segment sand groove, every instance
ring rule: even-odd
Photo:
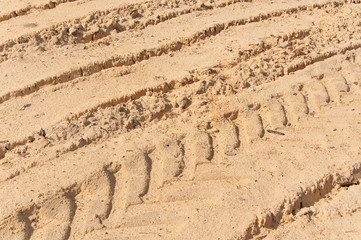
[[[299,213],[299,215],[307,214],[307,211],[301,212],[303,208],[311,208],[332,193],[333,197],[340,193],[341,193],[340,184],[345,179],[353,179],[360,174],[361,170],[360,164],[356,164],[351,167],[350,171],[346,176],[342,176],[338,173],[330,174],[317,181],[314,185],[302,188],[290,198],[285,200],[279,208],[274,210],[276,212],[268,211],[266,215],[258,217],[253,225],[246,231],[244,236],[238,236],[243,239],[251,239],[259,235],[262,237],[266,236],[271,231],[276,231],[280,224],[284,225],[292,223],[292,220],[284,220],[291,215],[295,216]]]
[[[192,45],[198,42],[219,34],[224,30],[233,27],[266,20],[274,17],[278,17],[284,14],[292,15],[304,10],[313,9],[326,8],[330,6],[340,7],[343,4],[337,4],[333,5],[329,2],[320,5],[316,4],[309,6],[302,5],[294,8],[273,11],[268,13],[264,13],[246,18],[234,20],[227,22],[215,24],[205,29],[198,31],[190,36],[185,37],[151,49],[142,49],[138,52],[132,55],[127,54],[115,56],[96,62],[91,62],[84,66],[67,71],[58,75],[52,76],[45,79],[41,79],[30,85],[25,86],[24,88],[9,92],[0,97],[0,104],[14,97],[25,96],[37,91],[43,86],[67,82],[83,76],[88,76],[101,71],[102,70],[116,67],[129,66],[155,56],[159,56],[180,50],[186,46]],[[348,49],[354,49],[360,47],[357,45],[344,47],[344,51]],[[310,61],[318,61],[325,58],[323,56],[314,58]],[[291,72],[300,67],[296,66],[297,67],[290,67],[289,72]],[[332,56],[332,53],[327,53],[324,55]],[[301,65],[306,63],[302,62]]]
[[[167,99],[168,97],[163,95],[176,90],[180,87],[182,88],[189,84],[193,84],[199,81],[203,84],[201,79],[206,78],[208,74],[183,79],[180,83],[173,81],[162,86],[150,89],[142,90],[142,92],[128,97],[125,99],[113,100],[108,103],[103,103],[101,107],[109,109],[113,119],[108,119],[114,122],[119,117],[123,118],[125,117],[129,119],[121,124],[113,125],[102,125],[102,121],[99,121],[103,113],[100,112],[98,116],[91,113],[87,113],[78,120],[78,123],[73,122],[67,125],[65,129],[62,125],[59,129],[56,125],[49,136],[49,137],[55,139],[68,139],[68,143],[64,149],[61,152],[73,151],[80,147],[87,145],[95,141],[99,141],[101,138],[110,136],[109,132],[121,129],[127,130],[140,127],[148,122],[159,119],[167,115],[171,114],[174,109]],[[132,103],[125,109],[119,107],[121,104],[143,98],[147,99],[146,95],[151,92],[155,93],[159,92],[160,94],[156,94],[157,98],[160,96],[166,100],[165,102],[160,102],[159,106],[155,112],[150,111],[148,115],[139,116],[137,112],[133,115],[126,112],[130,111]],[[303,103],[305,96],[301,93],[287,94],[292,99],[288,99],[289,103],[292,103],[289,109],[286,110],[292,113],[291,116],[287,117],[296,121],[301,117],[300,113],[309,113],[309,107],[307,102]],[[6,148],[11,150],[20,144],[26,143],[27,139],[24,139],[18,143],[14,143]],[[93,130],[89,131],[93,124],[88,120],[89,118],[96,119],[97,130]],[[263,127],[259,127],[255,136],[262,136],[264,133]],[[269,125],[274,126],[285,124],[284,120],[280,120],[283,122],[274,122]],[[304,34],[292,34],[290,35],[299,36],[302,40]],[[138,104],[145,106],[142,99]],[[17,175],[16,172],[10,175],[10,178]],[[78,132],[82,127],[85,123],[85,129]],[[77,134],[74,137],[70,137],[75,133]],[[253,54],[253,58],[258,56]],[[321,105],[318,103],[317,108]],[[297,100],[300,96],[301,100]],[[121,116],[117,116],[120,112]],[[262,120],[254,120],[258,121],[262,122]],[[106,120],[105,124],[109,124]],[[255,130],[250,130],[250,133]],[[74,139],[72,141],[68,138]],[[93,109],[96,110],[97,106]],[[236,141],[234,144],[237,145]],[[186,99],[185,101],[190,101]]]
[[[111,17],[133,19],[117,30],[108,26],[86,38],[86,30],[76,39],[64,40],[64,48],[55,48],[45,42],[49,50],[39,55],[32,53],[30,43],[2,49],[10,58],[0,64],[1,101],[0,106],[0,239],[266,239],[290,239],[305,228],[305,236],[333,237],[332,230],[339,236],[359,236],[356,222],[359,217],[358,187],[361,169],[360,156],[361,129],[360,124],[361,75],[360,24],[356,21],[361,11],[358,1],[292,1],[288,2],[255,0],[251,1],[156,1],[114,2],[106,0],[101,7],[98,0],[61,3],[53,9],[37,9],[43,15],[60,12],[70,6],[90,6],[85,10],[70,16],[64,22],[75,24],[74,18],[94,9],[100,10],[91,14],[99,23]],[[35,9],[28,9],[25,15],[2,21],[0,25],[34,18]],[[23,58],[10,54],[19,46],[25,49]],[[330,215],[335,221],[331,231],[328,227]],[[45,23],[45,30],[57,25]],[[56,17],[54,23],[64,21]]]
[[[134,100],[145,95],[148,91],[155,92],[160,91],[164,93],[174,88],[175,84],[178,84],[177,81],[171,81],[171,82],[160,85],[162,86],[153,87],[149,89],[141,90],[137,92],[130,96],[112,99],[107,102],[102,103],[83,112],[78,113],[70,118],[78,117],[84,114],[89,111],[91,112],[95,111],[100,107],[104,108],[113,106],[121,104],[132,99]],[[260,54],[269,54],[270,51],[272,52],[272,49],[280,46],[285,43],[269,44],[267,42],[272,42],[274,40],[280,39],[280,37],[269,38],[271,39],[266,41],[266,43],[263,47],[264,50],[259,51],[260,47],[258,45],[255,49],[257,50],[245,51],[246,55],[242,54],[240,58],[241,62],[245,56],[250,56],[255,55],[251,59],[256,57]],[[304,31],[302,30],[298,32],[291,33],[282,37],[286,41],[297,41],[297,39],[308,41],[308,35],[310,34],[310,30]],[[198,80],[193,78],[195,77],[187,77],[182,81],[181,86],[185,83],[189,82],[190,84]],[[11,149],[20,143],[21,145],[27,140],[21,140],[16,144],[11,144]],[[275,76],[283,76],[287,71],[285,70],[286,66],[282,69],[285,69],[280,73]],[[340,50],[337,50],[341,53],[345,51],[344,49],[350,49],[343,46],[342,45]],[[310,60],[306,59],[306,61],[301,62],[307,62]],[[310,39],[315,36],[309,36]],[[313,58],[311,56],[311,64]],[[242,68],[246,68],[245,67],[241,65]],[[359,46],[354,44],[355,47]],[[267,81],[267,77],[266,79],[263,81]],[[271,50],[266,50],[270,48]],[[251,64],[253,64],[251,60]],[[280,60],[284,61],[283,59]]]
[[[189,75],[180,80],[173,80],[160,85],[160,86],[153,87],[146,89],[142,89],[129,96],[112,99],[110,101],[101,103],[101,104],[90,109],[88,109],[84,112],[77,113],[77,115],[73,115],[72,118],[76,117],[78,118],[83,115],[90,112],[97,111],[98,107],[104,108],[108,108],[114,106],[120,105],[131,100],[136,100],[140,98],[145,96],[148,92],[155,92],[166,93],[174,89],[174,88],[178,88],[198,81],[198,78],[195,76]],[[160,108],[161,109],[161,114],[157,113],[152,113],[153,117],[150,118],[150,120],[160,117],[165,113],[167,113],[163,110],[170,111],[165,109],[169,108],[165,106]],[[27,140],[22,140],[17,143],[11,143],[7,148],[13,149],[16,145],[23,144]],[[297,36],[302,37],[302,34],[295,34],[293,33],[289,35],[296,35],[291,39],[297,39]],[[133,125],[131,123],[127,128],[129,128]]]
[[[155,25],[177,17],[197,11],[206,11],[211,9],[224,7],[241,2],[251,2],[247,0],[241,1],[242,0],[231,1],[218,1],[208,6],[201,4],[195,4],[191,2],[185,1],[180,4],[181,10],[169,12],[156,2],[147,2],[146,8],[141,4],[129,4],[117,9],[113,9],[100,12],[98,11],[80,19],[66,23],[56,25],[42,30],[38,32],[22,36],[15,40],[8,40],[0,46],[0,51],[7,50],[7,54],[5,54],[0,62],[7,60],[11,55],[11,51],[19,52],[23,50],[22,45],[27,45],[27,47],[34,45],[43,52],[49,48],[71,44],[87,43],[99,40],[112,34],[135,29],[141,30],[151,25]],[[128,21],[129,17],[137,20],[135,21]],[[156,17],[154,12],[161,11]],[[123,16],[123,19],[114,17],[115,16]],[[99,22],[105,22],[105,24],[99,24]],[[150,10],[152,15],[148,16]],[[134,15],[130,14],[135,11]]]
[[[225,154],[231,156],[233,155],[237,148],[242,146],[242,140],[251,142],[258,141],[264,136],[266,123],[263,119],[263,115],[259,115],[263,107],[264,103],[254,103],[248,95],[247,100],[248,104],[236,107],[239,109],[248,109],[250,110],[228,110],[223,113],[224,117],[231,116],[230,117],[234,123],[238,123],[239,118],[243,121],[237,127],[229,122],[231,120],[216,120],[216,122],[210,124],[217,129],[217,131],[211,130],[219,142],[226,145],[222,146],[217,143],[217,148],[207,151],[204,158],[205,159],[204,163],[208,163],[210,156],[210,152],[214,152],[217,154]],[[148,184],[146,179],[145,182],[140,189],[144,189],[147,185],[153,182],[154,187],[149,186],[149,189],[154,189],[151,191],[158,191],[157,189],[161,188],[174,177],[183,177],[182,170],[179,173],[179,169],[183,169],[184,160],[182,160],[187,153],[182,153],[187,149],[179,145],[179,140],[174,141],[172,140],[164,140],[158,145],[153,146],[151,145],[145,145],[141,153],[135,153],[138,155],[142,156],[143,160],[139,160],[142,158],[138,158],[134,161],[143,161],[143,174],[138,176],[143,178],[145,173],[148,172],[150,167],[145,165],[150,161],[145,159],[149,158],[152,159],[151,168],[159,169],[155,173],[160,174],[152,177],[159,180],[149,182]],[[311,79],[310,77],[308,81],[304,82],[304,78],[301,82],[296,83],[292,83],[292,87],[296,85],[296,94],[297,92],[303,93],[303,96],[307,95],[307,98],[304,97],[304,104],[309,105],[308,101],[312,101],[317,107],[311,108],[314,116],[321,107],[330,102],[328,92],[324,85],[319,85],[320,83],[318,79]],[[179,149],[178,151],[173,150],[168,153],[171,155],[176,154],[172,158],[176,158],[180,155],[182,159],[172,162],[172,164],[177,163],[174,167],[166,165],[156,165],[160,163],[166,164],[166,159],[158,158],[156,152],[157,146],[167,147],[160,152],[164,153],[172,146]],[[295,118],[291,115],[295,113],[290,112],[286,106],[278,103],[282,105],[276,109],[281,112],[271,112],[276,115],[277,115],[286,113],[287,119],[293,119]],[[149,190],[139,190],[141,191],[134,196],[146,196],[149,192]],[[282,93],[274,92],[269,95],[276,95],[282,100]],[[322,86],[324,93],[320,95],[320,91],[314,86]],[[208,137],[205,137],[205,143],[200,143],[200,146],[206,146],[207,142],[209,143]],[[182,139],[182,133],[175,133],[175,136]],[[219,133],[227,137],[220,141]],[[234,100],[233,97],[229,99],[225,98],[225,102]],[[171,172],[162,173],[161,169],[165,169]],[[142,169],[139,167],[131,167],[127,169]],[[134,151],[126,147],[125,151],[130,151],[133,153]],[[284,126],[284,119],[278,124]],[[242,95],[237,100],[242,103]],[[190,166],[191,170],[196,168],[194,166]],[[318,73],[320,77],[325,74]],[[303,114],[305,114],[305,110],[301,110]],[[144,139],[148,138],[145,133]],[[298,122],[303,120],[298,118]],[[276,82],[278,85],[282,83]],[[138,146],[142,146],[142,144],[138,144]],[[192,164],[198,165],[196,162]],[[149,178],[151,175],[145,178],[145,179]],[[292,126],[297,124],[292,123]],[[129,140],[126,141],[129,145]],[[235,139],[233,140],[232,134]],[[286,92],[290,92],[288,89]],[[319,93],[316,95],[313,93]],[[268,101],[267,99],[262,101]],[[300,104],[297,101],[296,104]],[[290,103],[286,104],[290,106]],[[146,153],[148,157],[144,155]],[[134,157],[130,157],[131,160]],[[106,179],[110,179],[108,176]],[[114,190],[110,191],[114,193]],[[107,213],[110,210],[106,210]],[[190,174],[193,175],[192,171]],[[104,186],[102,189],[105,190]]]
[[[335,186],[332,191],[325,195],[311,206],[305,207],[290,221],[285,221],[276,229],[269,234],[265,239],[274,239],[279,238],[290,239],[290,234],[285,231],[287,228],[296,231],[299,225],[304,225],[304,222],[308,221],[303,237],[308,237],[313,234],[316,236],[320,235],[316,231],[317,227],[331,236],[335,238],[335,234],[344,235],[344,234],[352,238],[357,238],[357,234],[354,229],[355,227],[352,223],[354,217],[359,215],[359,203],[355,194],[356,194],[360,187],[359,184],[359,177],[360,175],[356,165],[353,173],[348,180],[343,179],[335,184]],[[331,215],[333,220],[341,221],[345,229],[340,230],[336,229],[332,230],[332,225],[330,222]],[[350,181],[350,185],[345,186],[344,182]],[[347,218],[341,220],[342,217]]]
[[[77,1],[75,0],[63,0],[49,1],[45,0],[47,1],[38,1],[37,5],[31,5],[31,2],[28,2],[26,7],[21,7],[20,5],[20,8],[7,13],[6,12],[1,15],[0,16],[0,22],[8,20],[12,18],[29,14],[29,12],[33,11],[34,10],[42,10],[55,8],[57,5],[69,2]],[[27,3],[25,2],[26,3],[20,3],[24,5]]]

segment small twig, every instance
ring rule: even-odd
[[[23,111],[27,108],[31,106],[31,104],[26,104],[19,110]]]
[[[279,135],[286,135],[283,133],[278,131],[272,130],[267,130],[268,133],[271,133]]]

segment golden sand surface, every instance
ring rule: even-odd
[[[235,239],[360,239],[361,231],[361,97],[361,1],[348,0],[58,0],[0,0],[0,240],[186,239],[228,240]]]

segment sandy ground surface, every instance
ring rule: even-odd
[[[52,0],[0,0],[0,240],[69,239],[335,239],[361,239],[361,106],[361,5],[356,0],[247,0]]]

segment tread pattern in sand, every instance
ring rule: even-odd
[[[260,237],[289,236],[282,230],[294,228],[292,223],[319,208],[314,220],[327,213],[324,202],[330,195],[344,196],[337,186],[354,186],[361,168],[359,160],[361,136],[359,102],[361,95],[361,60],[359,26],[354,20],[361,12],[359,5],[349,1],[297,1],[269,3],[262,0],[248,1],[164,1],[110,2],[99,8],[100,0],[88,1],[58,1],[53,5],[40,1],[27,8],[13,6],[0,21],[0,29],[22,21],[34,19],[37,12],[54,17],[55,24],[46,24],[1,38],[0,83],[4,83],[0,103],[0,199],[0,211],[0,236],[7,239],[248,239]],[[61,26],[66,23],[70,29],[58,44],[46,36],[52,31],[57,39]],[[69,14],[66,19],[56,15],[71,6],[90,7],[82,12]],[[39,42],[44,51],[39,55],[31,49]],[[36,65],[43,71],[40,75],[26,69]],[[76,25],[84,20],[90,25],[82,28]],[[95,30],[91,28],[100,22],[107,22]],[[15,54],[18,48],[23,48],[22,56]],[[93,8],[99,11],[86,16]],[[29,41],[17,41],[25,36]]]

